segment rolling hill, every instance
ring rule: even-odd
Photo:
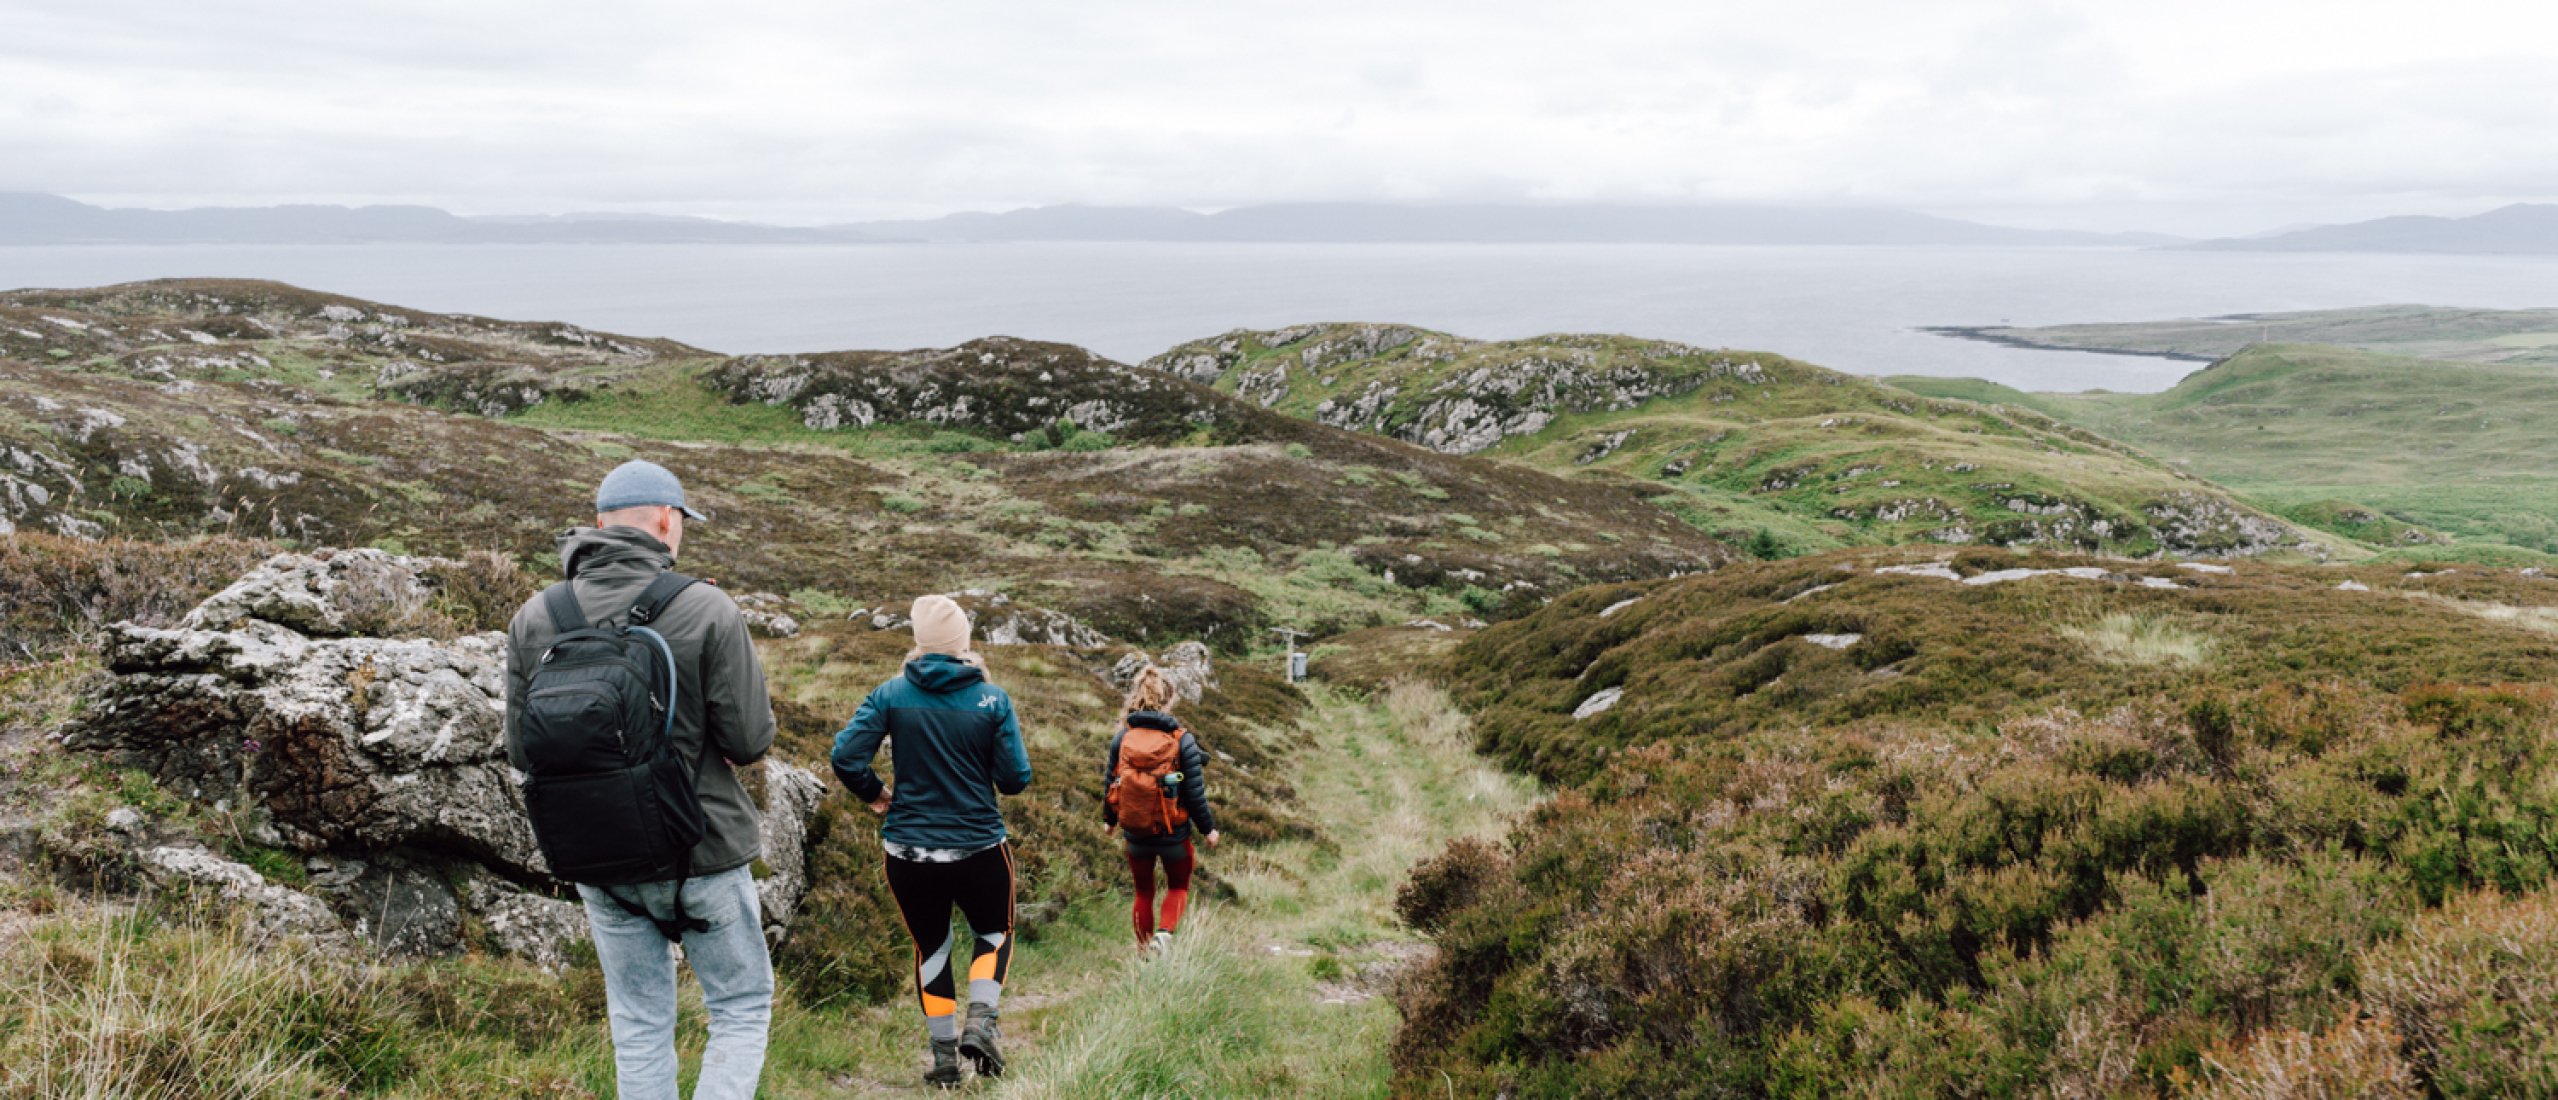
[[[1458,842],[1413,873],[1399,907],[1441,950],[1405,988],[1396,1087],[1412,1096],[2190,1096],[2343,1095],[2515,1095],[2537,1078],[2556,1001],[2533,975],[2558,954],[2550,922],[2558,864],[2558,753],[2552,750],[2558,582],[2508,571],[2239,565],[2223,571],[1974,550],[1950,557],[1878,550],[1741,566],[1704,577],[1586,590],[1466,641],[1448,667],[1488,752],[1565,785],[1502,843]]]
[[[2395,216],[2348,224],[2317,226],[2253,237],[2217,239],[2175,246],[2200,250],[2290,252],[2337,251],[2407,253],[2492,253],[2543,254],[2558,252],[2558,205],[2519,203],[2465,217]]]
[[[2390,305],[2346,309],[2240,314],[2185,320],[2023,327],[1947,327],[1928,330],[1945,335],[2024,347],[2134,354],[2205,361],[2220,360],[2258,343],[2326,344],[2428,359],[2482,362],[2558,364],[2558,310],[2490,310],[2411,305]]]
[[[2558,375],[2538,365],[2452,362],[2313,345],[2253,345],[2186,378],[2169,391],[2153,395],[2027,394],[1977,381],[1893,380],[1917,391],[1981,402],[2028,405],[2133,445],[2298,520],[2378,544],[2421,545],[2439,531],[2470,542],[2501,543],[2537,552],[2558,551],[2558,464],[2544,438],[2558,411]]]
[[[494,548],[542,563],[552,533],[581,517],[592,482],[619,460],[647,453],[678,469],[719,519],[694,536],[739,587],[802,594],[822,607],[874,607],[924,591],[984,588],[1136,638],[1151,628],[1246,647],[1281,623],[1329,632],[1420,616],[1500,616],[1585,582],[1692,571],[1728,558],[1725,548],[1627,488],[1590,486],[1483,459],[1449,455],[1277,415],[1207,389],[1058,345],[997,339],[941,351],[740,358],[565,326],[427,314],[264,283],[170,282],[0,295],[0,528],[161,539],[228,533],[302,544],[445,553]]]
[[[1147,364],[1281,412],[1454,453],[1480,454],[1598,485],[1637,486],[1721,537],[1781,552],[1909,542],[2071,547],[2120,553],[2219,556],[2285,551],[2323,554],[2321,543],[2232,500],[2223,490],[2110,440],[2031,411],[1941,400],[1765,353],[1716,350],[1616,336],[1556,336],[1488,343],[1403,326],[1340,324],[1235,333],[1179,346]]]

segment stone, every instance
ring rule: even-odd
[[[474,876],[464,882],[459,892],[461,904],[475,915],[490,947],[500,953],[525,960],[555,973],[567,970],[573,947],[591,938],[583,904],[530,893],[491,876]]]
[[[326,942],[343,940],[346,929],[329,907],[311,896],[271,882],[246,865],[193,846],[165,846],[146,849],[136,855],[145,877],[165,889],[205,889],[249,909],[251,938],[262,941],[278,937],[295,937]]]
[[[181,627],[196,631],[233,629],[253,621],[278,625],[310,637],[339,638],[397,625],[423,614],[431,589],[421,578],[426,561],[395,556],[379,550],[357,548],[320,555],[280,553],[203,602],[182,620]]]
[[[780,760],[768,758],[764,765],[765,802],[762,826],[765,874],[758,881],[759,900],[768,937],[776,946],[787,937],[787,930],[809,888],[807,851],[809,828],[831,786],[816,774]]]
[[[174,793],[204,803],[238,807],[249,839],[303,854],[312,872],[307,893],[276,885],[206,854],[157,855],[158,879],[216,885],[277,915],[259,919],[299,931],[324,929],[312,914],[331,914],[332,927],[381,955],[448,955],[473,946],[475,929],[492,949],[556,968],[586,929],[567,885],[550,878],[525,814],[518,782],[503,753],[504,641],[494,632],[445,641],[370,637],[347,633],[381,621],[383,600],[423,591],[426,561],[357,550],[330,555],[279,555],[205,602],[169,630],[116,624],[106,644],[107,679],[90,711],[66,731],[66,744],[140,768]],[[805,892],[809,824],[827,787],[815,774],[779,761],[766,762],[765,874],[759,884],[770,926],[785,927]]]
[[[1576,720],[1586,720],[1610,709],[1619,703],[1625,693],[1623,687],[1609,687],[1593,694],[1576,707],[1571,716]]]
[[[1203,643],[1188,640],[1165,650],[1159,659],[1131,649],[1114,664],[1105,679],[1121,692],[1127,690],[1139,672],[1150,665],[1163,671],[1184,702],[1197,703],[1206,691],[1216,687],[1211,653]]]

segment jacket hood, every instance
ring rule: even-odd
[[[1136,711],[1128,714],[1125,719],[1125,724],[1131,727],[1152,729],[1167,732],[1173,732],[1182,728],[1178,720],[1168,713],[1156,711]]]
[[[957,657],[934,652],[914,658],[904,666],[903,677],[919,689],[935,694],[946,694],[963,689],[983,681],[985,677],[981,669]]]
[[[639,529],[625,526],[602,528],[573,528],[556,539],[564,577],[574,579],[582,574],[599,577],[617,573],[649,575],[672,568],[674,557],[668,547],[655,537]]]

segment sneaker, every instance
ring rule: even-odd
[[[1004,1071],[1004,1059],[999,1049],[998,1015],[995,1007],[973,1002],[968,1008],[966,1024],[959,1042],[959,1052],[971,1060],[978,1075],[984,1077],[1000,1077]]]
[[[931,1043],[933,1066],[923,1077],[925,1085],[945,1089],[957,1089],[963,1079],[958,1062],[961,1041],[957,1039],[946,1040],[934,1039]]]
[[[1168,948],[1172,942],[1173,932],[1159,930],[1153,934],[1152,949],[1159,952]]]

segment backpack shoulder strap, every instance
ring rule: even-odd
[[[566,634],[589,629],[591,625],[578,604],[571,581],[563,580],[547,588],[542,597],[553,624],[555,634]]]
[[[698,582],[697,578],[667,570],[655,577],[637,599],[630,612],[629,621],[634,626],[649,624],[654,621],[680,592]]]

